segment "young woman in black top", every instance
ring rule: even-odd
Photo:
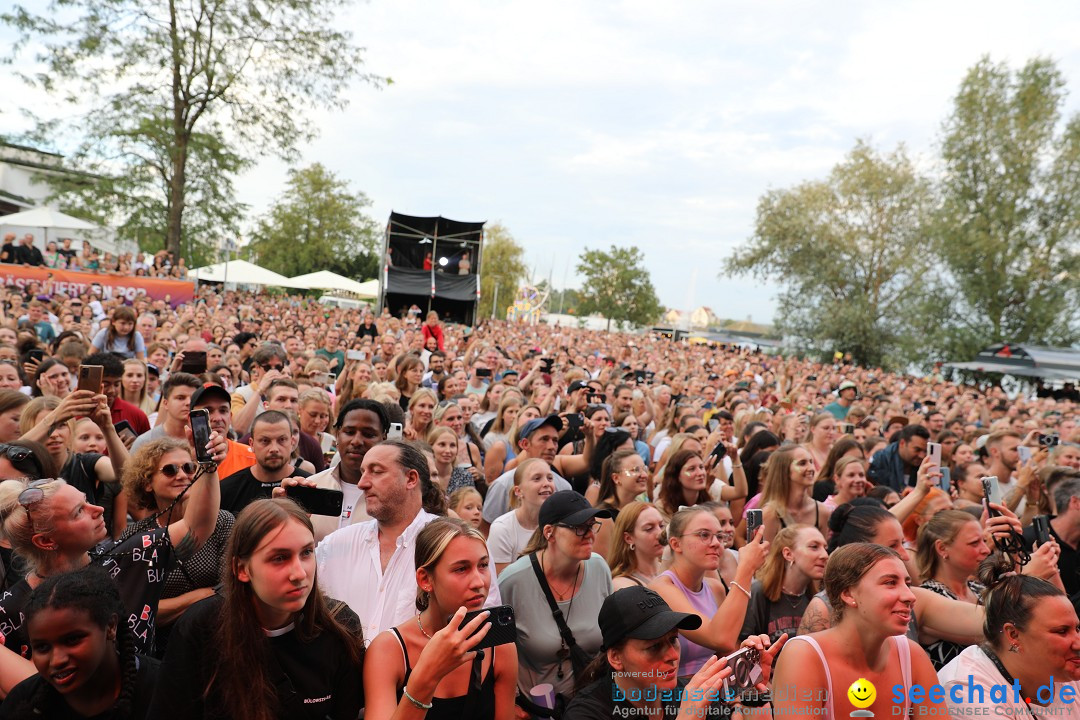
[[[0,718],[7,720],[47,718],[54,720],[82,719],[139,720],[145,718],[157,674],[158,662],[136,653],[134,636],[126,624],[126,615],[116,586],[101,567],[89,566],[79,570],[51,577],[35,590],[25,611],[34,664],[38,672],[13,688],[0,708]]]
[[[416,617],[376,637],[369,650],[386,662],[368,663],[364,674],[367,720],[402,720],[422,717],[426,720],[494,720],[512,720],[518,672],[515,644],[503,644],[479,653],[471,650],[493,626],[487,625],[474,636],[470,636],[487,618],[483,613],[459,629],[466,612],[482,609],[492,580],[486,543],[478,530],[458,519],[436,518],[417,535],[415,559],[418,592]]]
[[[235,720],[356,720],[364,701],[360,679],[364,643],[358,618],[345,604],[324,599],[317,584],[314,535],[309,515],[288,499],[261,499],[249,504],[238,516],[223,559],[223,593],[199,601],[181,616],[172,631],[149,716],[156,720],[216,718]]]

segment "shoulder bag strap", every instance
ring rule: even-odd
[[[570,629],[566,623],[564,616],[557,604],[535,553],[531,553],[530,558],[531,564],[540,586],[544,593],[555,621],[559,630],[560,635],[569,649],[575,646],[576,642]]]

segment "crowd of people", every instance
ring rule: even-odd
[[[90,241],[82,241],[78,250],[73,246],[74,240],[69,237],[46,241],[43,251],[35,242],[35,236],[31,233],[26,233],[19,239],[15,233],[6,233],[0,248],[0,263],[129,276],[187,279],[188,269],[183,258],[174,258],[173,254],[163,249],[155,253],[129,252],[115,254],[95,248]]]
[[[410,308],[401,317],[323,305],[301,298],[202,288],[189,305],[9,291],[0,318],[0,532],[0,718],[489,718],[591,718],[803,713],[825,717],[972,714],[1006,706],[1011,714],[1075,715],[1080,667],[1080,432],[1073,388],[1011,396],[998,386],[771,354],[749,347],[700,345],[661,337],[487,321],[471,329]]]

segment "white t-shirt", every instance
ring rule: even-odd
[[[966,648],[938,672],[938,680],[945,690],[945,699],[950,709],[969,708],[986,708],[988,715],[1010,717],[1030,717],[1027,705],[1021,697],[1018,702],[1013,688],[1004,678],[993,662],[978,645],[973,645]],[[1053,701],[1050,705],[1039,706],[1033,701],[1032,706],[1040,715],[1064,717],[1080,717],[1080,685],[1075,682],[1055,683]],[[1071,686],[1072,702],[1062,702],[1062,689],[1066,686]],[[957,703],[949,691],[953,687],[961,688],[952,692],[961,701]]]
[[[493,563],[512,563],[519,557],[531,538],[534,532],[521,526],[515,511],[511,511],[500,516],[491,524],[488,540],[488,547],[490,558]]]

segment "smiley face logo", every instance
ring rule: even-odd
[[[864,709],[872,705],[876,697],[876,687],[865,678],[860,678],[852,683],[847,692],[848,698],[852,705],[857,708]]]

